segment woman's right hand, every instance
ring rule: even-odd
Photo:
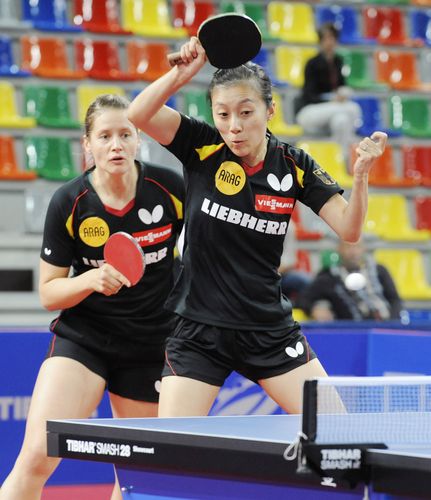
[[[108,296],[115,295],[123,286],[130,287],[131,285],[130,281],[121,273],[115,269],[112,265],[105,263],[99,268],[88,271],[90,275],[91,286],[94,291]]]
[[[205,65],[207,59],[205,51],[197,37],[192,36],[189,41],[185,43],[181,46],[180,53],[182,64],[177,65],[178,70],[182,76],[189,80]]]

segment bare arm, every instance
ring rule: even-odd
[[[206,61],[205,52],[196,36],[181,47],[181,57],[184,63],[174,67],[164,75],[146,87],[133,101],[129,107],[128,116],[131,122],[137,127],[160,143],[166,145],[171,143],[180,125],[180,116],[178,112],[163,104],[176,92],[190,81],[197,72],[202,68]]]
[[[335,232],[342,239],[349,242],[356,242],[360,237],[367,211],[368,199],[368,174],[376,158],[380,157],[383,153],[386,145],[387,135],[382,132],[374,132],[371,137],[367,137],[362,140],[356,150],[358,157],[353,168],[353,175],[354,179],[351,193],[348,203],[341,195],[336,195],[330,198],[320,210],[319,215]]]
[[[107,295],[112,295],[117,293],[123,285],[129,287],[130,283],[124,276],[107,263],[99,268],[93,269],[75,277],[68,277],[69,273],[69,268],[55,266],[40,259],[40,266],[39,293],[42,305],[49,310],[65,309],[75,306],[95,291]]]

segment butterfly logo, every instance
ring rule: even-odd
[[[44,250],[44,254],[48,256],[52,253],[52,250],[48,248],[45,247]]]
[[[272,173],[270,173],[267,177],[268,185],[269,183],[270,187],[276,191],[281,191],[285,192],[287,191],[292,187],[293,183],[293,178],[292,174],[288,174],[284,176],[280,183],[279,179]]]
[[[295,347],[295,348],[290,347],[286,347],[285,351],[288,356],[292,358],[296,358],[301,355],[304,354],[304,347],[302,343],[298,341]]]
[[[151,213],[146,209],[142,208],[138,210],[138,216],[143,223],[147,225],[149,225],[153,223],[157,223],[162,219],[163,215],[163,206],[161,205],[156,205],[153,209]]]

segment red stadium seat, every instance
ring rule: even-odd
[[[117,2],[110,0],[74,0],[74,23],[79,26],[80,26],[86,31],[94,33],[111,33],[115,34],[132,35],[130,31],[124,30],[120,23]],[[83,7],[85,4],[85,10]]]
[[[416,223],[416,229],[424,229],[431,230],[431,196],[421,196],[415,198]]]
[[[402,148],[403,164],[404,176],[414,180],[419,184],[427,187],[431,187],[431,146],[415,145],[417,146],[403,146]]]
[[[122,71],[120,64],[119,50],[116,41],[95,40],[87,38],[75,41],[75,49],[76,65],[78,69],[86,73],[88,77],[100,80],[134,80],[135,76]]]
[[[201,23],[209,17],[215,14],[215,8],[214,3],[210,0],[172,0],[172,18],[174,27],[179,28],[185,28],[190,36],[195,36]]]

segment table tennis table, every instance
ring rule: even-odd
[[[53,420],[47,421],[48,451],[49,456],[108,462],[115,464],[124,499],[133,500],[153,498],[164,499],[182,498],[207,499],[270,499],[275,498],[310,499],[339,498],[345,500],[363,497],[364,486],[360,484],[352,489],[347,485],[336,484],[331,477],[323,478],[311,471],[306,474],[297,474],[297,461],[284,459],[286,449],[296,439],[301,426],[300,415],[249,415],[176,418]],[[387,498],[378,492],[410,498],[431,498],[431,442],[427,448],[415,449],[367,449],[364,457],[368,471],[373,498]]]

